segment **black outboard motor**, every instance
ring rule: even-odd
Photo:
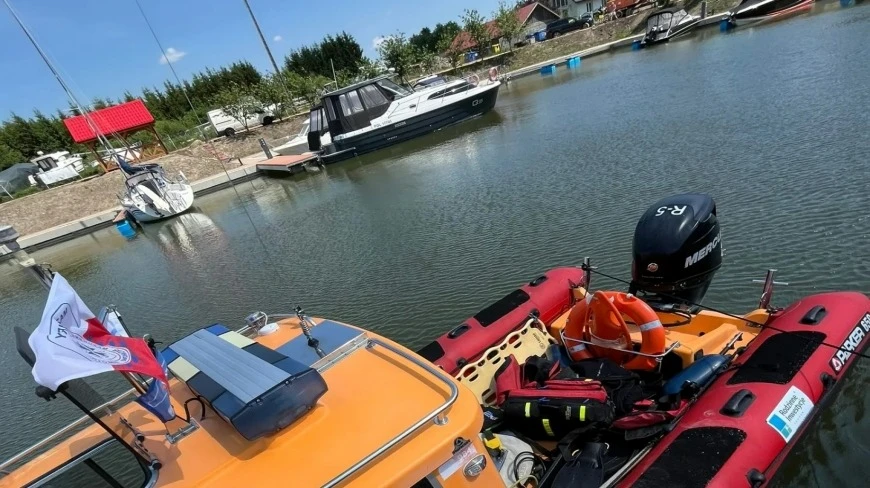
[[[654,306],[671,305],[688,305],[688,302],[700,303],[722,261],[722,247],[715,203],[711,196],[704,194],[682,194],[665,198],[657,202],[646,211],[636,226],[633,243],[632,281],[629,292],[636,293],[642,291],[646,292],[645,301]]]

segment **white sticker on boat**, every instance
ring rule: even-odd
[[[852,355],[854,351],[858,350],[863,342],[867,335],[870,335],[870,313],[867,313],[846,338],[841,345],[839,349],[835,351],[829,363],[834,371],[839,373]]]
[[[767,418],[767,423],[781,435],[787,443],[789,442],[798,429],[808,416],[814,405],[810,398],[803,392],[793,385]]]
[[[474,445],[470,443],[468,444],[455,453],[451,458],[439,467],[438,472],[442,480],[446,480],[456,472],[476,455],[478,454]]]

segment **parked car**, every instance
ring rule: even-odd
[[[595,24],[595,20],[594,16],[595,12],[587,12],[580,15],[579,21],[583,24],[582,28],[587,28],[592,26]]]
[[[238,120],[219,109],[208,111],[207,116],[209,121],[217,134],[227,137],[233,137],[237,131],[241,131],[245,129],[245,125]],[[268,107],[266,108],[259,108],[249,115],[246,120],[248,128],[260,125],[266,126],[271,124],[275,119],[273,111],[274,107]]]
[[[547,24],[546,33],[546,38],[550,39],[575,30],[581,29],[585,26],[579,19],[572,17],[565,17]]]

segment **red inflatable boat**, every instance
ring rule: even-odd
[[[418,351],[420,355],[439,366],[449,373],[454,374],[464,365],[477,358],[488,348],[504,339],[509,333],[519,328],[534,314],[546,325],[570,309],[574,302],[572,293],[572,289],[581,283],[584,273],[580,268],[564,267],[551,270],[492,304]]]
[[[665,486],[701,487],[756,487],[766,484],[806,429],[836,395],[842,376],[855,359],[855,353],[866,349],[870,332],[870,298],[860,293],[838,292],[810,296],[796,302],[783,311],[773,315],[767,325],[786,332],[765,328],[738,358],[734,368],[720,376],[676,424],[631,471],[617,486],[659,488]]]

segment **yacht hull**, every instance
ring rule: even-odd
[[[678,26],[671,30],[667,35],[655,38],[648,37],[643,39],[643,44],[648,46],[665,42],[678,37],[689,33],[697,26],[701,19],[699,18],[679,26]]]
[[[473,117],[479,116],[489,111],[495,106],[500,84],[495,84],[490,88],[476,95],[451,103],[417,116],[354,136],[334,141],[322,155],[322,161],[326,164],[338,162],[354,156],[374,151],[430,133]]]
[[[790,3],[780,2],[772,2],[770,6],[764,9],[757,9],[742,11],[739,10],[731,14],[730,22],[737,26],[741,26],[754,24],[802,12],[811,8],[814,0],[801,0]]]
[[[171,190],[171,202],[164,200],[160,202],[156,205],[147,203],[124,202],[123,206],[124,210],[138,222],[153,222],[179,215],[187,211],[192,207],[194,199],[194,193],[192,189],[189,185],[182,185],[185,187]]]

